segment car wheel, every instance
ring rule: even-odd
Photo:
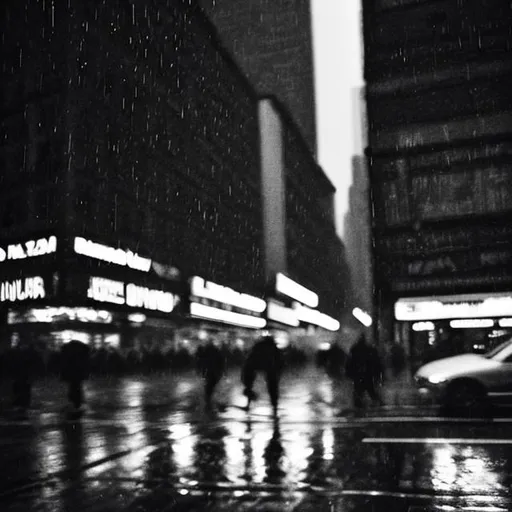
[[[454,413],[465,415],[476,415],[480,416],[489,414],[489,404],[486,391],[478,382],[467,381],[455,382],[448,387],[446,391],[446,395],[444,405],[444,410],[450,413]]]

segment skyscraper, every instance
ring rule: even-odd
[[[510,84],[512,70],[510,28],[512,5],[506,0],[423,0],[369,0],[363,2],[366,94],[369,123],[368,153],[373,201],[373,226],[377,306],[381,339],[407,339],[418,358],[425,349],[436,345],[437,335],[449,328],[452,320],[470,320],[483,316],[482,306],[488,298],[497,304],[487,324],[491,329],[504,324],[499,317],[512,315],[512,245],[512,177],[509,160],[512,154],[512,120]],[[430,338],[423,337],[421,329],[428,329]],[[431,309],[434,295],[437,311]]]
[[[310,0],[282,0],[278,2],[271,0],[200,0],[200,4],[212,20],[224,45],[231,53],[259,94],[276,96],[290,112],[312,152],[316,155],[316,138],[314,86],[313,51]]]

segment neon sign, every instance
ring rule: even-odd
[[[296,300],[309,307],[314,308],[318,306],[319,300],[318,295],[312,291],[297,283],[283,274],[281,273],[277,273],[276,278],[276,291],[284,295]]]
[[[499,317],[512,316],[512,295],[505,293],[497,293],[495,294],[474,294],[416,298],[400,299],[395,303],[394,310],[396,320],[405,321],[414,321],[448,319],[453,319]]]
[[[269,299],[267,307],[267,319],[275,321],[287,325],[294,327],[298,327],[300,323],[295,310],[288,308],[277,302]]]
[[[0,247],[0,263],[1,263],[7,260],[15,260],[36,257],[56,252],[57,248],[57,239],[54,235],[49,237],[33,240],[29,240],[22,243],[10,244],[4,248]]]
[[[129,250],[124,250],[120,248],[115,248],[108,246],[79,237],[75,237],[74,242],[74,249],[75,253],[92,258],[97,259],[122,266],[127,266],[133,269],[148,272],[151,267],[151,259],[145,258]]]
[[[99,302],[107,302],[115,304],[125,305],[135,308],[140,308],[168,313],[172,312],[179,301],[179,297],[172,293],[137,285],[132,283],[125,284],[124,282],[94,276],[89,279],[89,288],[87,292],[87,297]]]
[[[190,307],[190,312],[192,316],[210,320],[213,320],[244,327],[255,328],[263,328],[266,324],[266,320],[262,318],[249,315],[246,315],[209,306],[203,304],[191,302]]]
[[[151,289],[133,284],[126,284],[126,304],[131,307],[153,310],[169,313],[174,309],[179,299],[177,296],[171,293],[160,290]]]
[[[205,280],[198,276],[194,276],[190,280],[191,295],[197,297],[204,298],[259,313],[263,312],[267,306],[265,300],[247,294],[238,292],[228,287],[224,286]]]
[[[45,298],[46,295],[44,283],[44,279],[38,275],[34,277],[30,277],[23,279],[19,279],[12,281],[5,281],[0,284],[0,302],[8,302],[6,301],[14,302],[34,299]]]

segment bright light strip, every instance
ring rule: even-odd
[[[75,253],[96,259],[122,266],[127,266],[132,269],[149,272],[151,265],[151,259],[145,258],[129,250],[124,250],[120,248],[115,248],[108,246],[79,237],[75,237],[74,242],[74,249]]]
[[[317,294],[294,281],[281,273],[277,273],[276,278],[276,291],[282,294],[292,298],[312,308],[318,307],[319,299]]]
[[[295,310],[286,307],[276,302],[269,300],[267,306],[267,319],[275,321],[287,325],[294,327],[298,327],[300,323]]]
[[[51,236],[47,238],[40,238],[36,240],[30,240],[20,243],[9,244],[4,248],[0,246],[0,264],[6,260],[15,260],[36,257],[48,254],[55,253],[57,250],[57,240],[56,236]]]
[[[34,308],[30,309],[25,313],[11,318],[7,323],[23,323],[27,322],[34,323],[48,323],[57,322],[61,320],[68,321],[92,322],[103,323],[112,323],[112,314],[108,311],[82,307],[75,308],[65,307],[47,307],[45,308]]]
[[[502,327],[512,327],[512,318],[503,318],[499,320],[499,326]]]
[[[312,324],[333,332],[339,330],[341,324],[337,320],[317,310],[311,309],[298,303],[294,303],[294,308],[297,314],[298,319],[301,321]]]
[[[427,331],[432,331],[436,328],[435,327],[434,323],[429,321],[425,321],[421,322],[417,322],[412,325],[412,330],[416,332]]]
[[[227,304],[258,313],[262,313],[267,307],[265,300],[259,298],[248,294],[238,292],[228,287],[224,286],[205,280],[198,276],[194,276],[190,280],[191,295]]]
[[[491,319],[461,319],[459,320],[454,320],[450,321],[450,327],[455,328],[488,328],[494,326],[494,321]]]
[[[194,302],[190,303],[190,312],[192,316],[207,319],[219,321],[225,323],[252,328],[263,328],[266,324],[266,319],[224,310],[217,308]]]
[[[132,313],[127,316],[128,321],[135,323],[142,323],[146,321],[146,315],[142,313]]]
[[[0,302],[17,302],[27,300],[33,300],[47,297],[46,296],[45,285],[43,277],[39,276],[35,276],[22,279],[18,279],[11,281],[4,281],[0,283]]]
[[[357,307],[352,310],[352,315],[365,326],[368,327],[372,325],[373,321],[370,315],[369,314],[358,307]]]
[[[448,319],[502,317],[512,316],[512,295],[509,293],[498,293],[496,294],[473,294],[449,296],[443,296],[427,298],[423,297],[400,299],[396,302],[394,307],[396,320],[403,321],[414,321]]]

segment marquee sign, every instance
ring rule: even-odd
[[[31,239],[24,242],[9,244],[3,247],[0,246],[0,264],[8,260],[16,260],[36,257],[53,253],[55,253],[57,249],[57,240],[56,236],[52,236],[45,238],[45,237],[37,239]]]
[[[89,280],[89,287],[87,291],[88,298],[100,302],[104,302],[121,305],[126,305],[130,307],[163,312],[164,313],[171,313],[180,301],[179,296],[169,292],[138,285],[96,276],[91,276]]]
[[[23,279],[10,280],[4,281],[0,283],[0,302],[21,302],[27,300],[33,300],[47,297],[46,296],[45,283],[43,277],[39,276],[32,277],[27,277]]]
[[[401,321],[417,321],[451,319],[484,318],[489,317],[506,317],[512,315],[512,295],[505,293],[496,293],[494,294],[474,294],[415,298],[399,299],[394,305],[395,319]]]
[[[133,269],[145,272],[149,272],[151,265],[151,259],[142,257],[136,253],[131,251],[112,247],[80,237],[75,237],[74,242],[74,249],[75,253],[95,259],[122,266],[126,266]]]

